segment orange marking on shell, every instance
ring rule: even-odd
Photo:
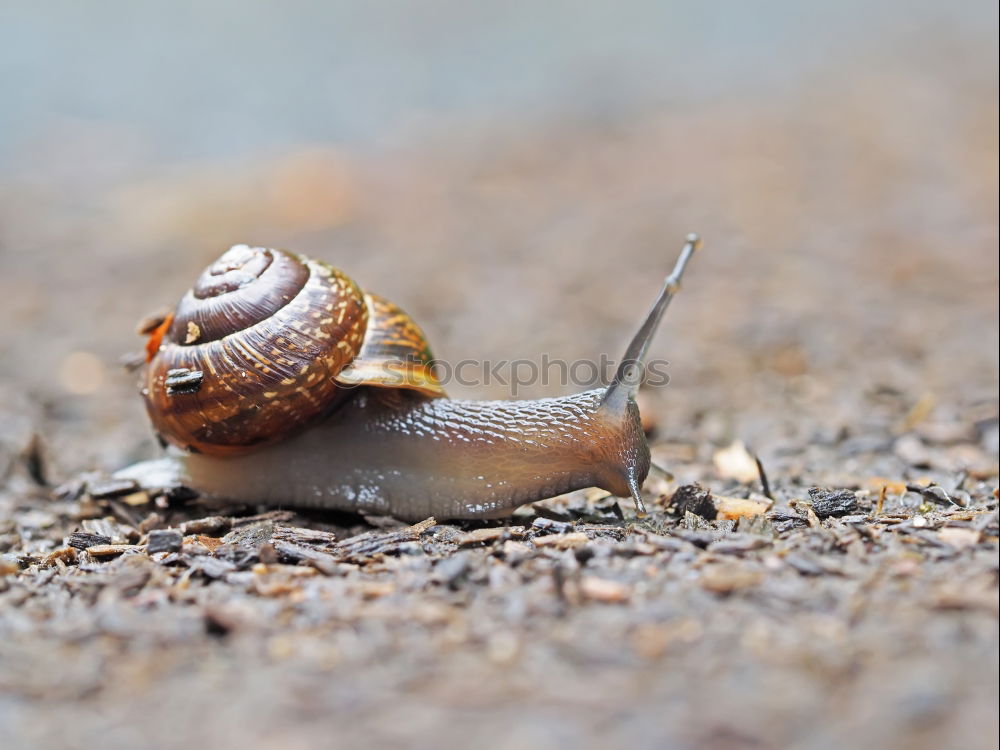
[[[172,324],[174,316],[173,313],[169,313],[160,324],[150,332],[149,337],[146,343],[146,362],[150,363],[161,347],[163,337]]]

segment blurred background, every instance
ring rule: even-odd
[[[429,0],[144,3],[4,0],[0,7],[0,478],[22,453],[43,456],[48,483],[156,454],[135,383],[119,362],[143,346],[134,326],[143,315],[174,303],[206,264],[236,242],[283,247],[327,260],[413,313],[444,360],[618,357],[690,230],[706,239],[651,354],[670,361],[671,385],[645,394],[643,409],[657,425],[654,457],[679,477],[727,486],[712,466],[716,450],[737,438],[757,450],[776,481],[862,488],[871,476],[910,480],[928,473],[948,487],[956,471],[996,487],[998,348],[997,6],[984,0],[693,1]],[[189,633],[161,653],[176,668],[171,681],[141,660],[153,637],[96,636],[77,651],[60,650],[95,623],[113,634],[133,632],[104,598],[92,610],[59,593],[78,620],[50,624],[57,637],[34,642],[31,605],[10,610],[27,625],[7,654],[22,655],[18,694],[62,701],[67,721],[51,721],[53,703],[3,702],[0,715],[61,746],[89,735],[107,747],[241,741],[264,747],[314,747],[328,720],[357,740],[433,738],[445,724],[497,747],[579,746],[612,731],[638,749],[665,735],[730,748],[744,735],[806,746],[983,746],[996,736],[995,563],[991,599],[974,622],[889,600],[861,623],[854,598],[832,601],[820,586],[791,613],[776,593],[751,619],[706,616],[705,627],[732,628],[733,637],[668,648],[663,662],[619,647],[636,621],[690,617],[689,571],[679,574],[675,597],[653,597],[634,609],[583,608],[569,619],[530,619],[495,649],[524,634],[525,657],[483,672],[488,629],[460,632],[461,618],[426,635],[378,618],[336,631],[346,671],[325,672],[330,633],[297,630],[302,663],[286,669],[276,642],[214,641],[187,605],[155,622]],[[46,524],[47,487],[0,485],[0,510],[18,507],[20,527]],[[279,601],[261,596],[248,619],[280,630]],[[517,586],[482,617],[502,630],[521,593]],[[508,387],[452,385],[455,396],[503,398]],[[558,395],[573,389],[553,382],[524,388],[519,396]],[[898,591],[903,598],[916,563],[900,554]],[[710,613],[728,604],[703,600]]]
[[[176,301],[204,265],[233,243],[245,242],[288,248],[328,260],[411,311],[445,360],[618,356],[687,231],[701,231],[707,243],[653,353],[672,362],[673,394],[655,393],[656,407],[690,421],[685,404],[723,408],[731,430],[755,432],[748,407],[783,404],[789,383],[821,390],[823,419],[835,421],[870,378],[919,393],[969,387],[995,393],[997,369],[997,9],[989,2],[598,2],[177,2],[170,5],[12,1],[0,9],[0,336],[3,394],[40,403],[59,427],[46,437],[62,470],[114,465],[152,451],[133,381],[116,363],[141,345],[133,324],[146,313]],[[496,384],[455,394],[503,398],[507,389]],[[553,384],[526,389],[525,396],[555,395],[565,389]]]

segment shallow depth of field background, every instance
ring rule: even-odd
[[[329,260],[413,312],[444,359],[617,356],[666,272],[684,232],[698,229],[707,242],[653,352],[671,361],[674,392],[657,394],[664,415],[706,392],[738,422],[765,391],[806,375],[835,408],[873,379],[916,389],[995,388],[997,365],[996,9],[988,2],[691,3],[437,2],[176,3],[158,9],[124,2],[5,3],[0,13],[0,352],[0,383],[43,402],[60,420],[55,464],[63,471],[112,465],[152,450],[132,381],[116,361],[140,345],[132,329],[141,315],[174,302],[204,265],[232,243],[246,242],[290,248]],[[504,397],[505,387],[454,389],[459,395]],[[553,395],[567,390],[554,385],[529,389],[524,395]]]
[[[143,3],[5,0],[0,9],[0,418],[0,468],[37,431],[52,484],[87,469],[110,470],[155,453],[135,383],[118,362],[143,346],[134,325],[144,315],[175,302],[203,268],[230,245],[242,242],[287,248],[329,261],[414,314],[442,359],[617,358],[669,269],[685,233],[698,230],[706,240],[651,352],[670,361],[671,385],[649,393],[643,408],[658,421],[654,455],[686,481],[710,471],[713,450],[737,438],[754,447],[777,476],[850,487],[883,468],[931,462],[941,472],[971,468],[995,483],[998,357],[997,12],[995,2],[930,0],[713,2],[464,0]],[[651,739],[645,728],[663,719],[680,735],[699,722],[726,721],[827,748],[863,737],[874,746],[917,738],[927,747],[995,738],[996,645],[980,660],[982,642],[969,640],[960,660],[918,651],[882,670],[879,653],[841,633],[868,672],[835,674],[814,663],[762,691],[756,670],[701,672],[700,692],[641,712],[630,736]],[[533,687],[478,679],[479,657],[452,661],[454,705],[423,694],[420,662],[380,658],[373,642],[366,684],[317,678],[333,692],[356,737],[459,718],[472,736],[518,748],[596,737],[626,710],[624,695],[648,695],[643,683],[687,690],[663,672],[627,672],[606,686],[555,649],[538,668],[559,685],[577,686],[592,724],[566,722],[573,691],[532,704]],[[217,650],[193,674],[148,694],[143,728],[131,725],[129,703],[101,693],[106,715],[121,717],[110,736],[86,702],[64,704],[104,742],[134,747],[153,733],[167,747],[179,717],[198,716],[205,741],[235,736],[276,747],[315,747],[327,708],[289,669],[274,683],[256,665],[262,650],[252,643],[224,669]],[[47,723],[51,704],[40,703],[17,719],[47,737],[74,736],[75,724]],[[613,664],[620,644],[603,642],[598,627],[586,658]],[[450,387],[456,397],[506,397],[506,386]],[[277,694],[317,719],[284,726]],[[521,396],[559,395],[573,388],[553,383],[525,388]],[[245,667],[245,702],[220,698]],[[895,441],[918,417],[926,432],[902,446]],[[822,723],[832,694],[851,710]],[[374,698],[355,723],[355,690]],[[0,510],[24,499],[0,486]],[[919,610],[908,636],[925,635]],[[107,664],[129,664],[109,645]],[[729,699],[714,705],[722,679]],[[907,644],[888,630],[882,643]]]

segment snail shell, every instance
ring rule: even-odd
[[[148,364],[142,391],[153,427],[164,440],[189,451],[215,455],[237,454],[283,439],[333,411],[355,385],[408,389],[432,398],[445,395],[430,366],[432,355],[422,331],[399,307],[375,295],[364,293],[352,279],[330,265],[284,251],[239,245],[230,249],[203,272],[175,309],[151,334],[147,347]]]

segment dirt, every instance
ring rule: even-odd
[[[11,747],[314,747],[318,745],[445,747],[994,747],[998,730],[998,385],[996,73],[976,73],[946,47],[892,66],[861,58],[764,100],[735,96],[681,111],[667,107],[609,122],[565,118],[469,127],[447,122],[403,144],[354,150],[323,146],[240,161],[83,172],[52,164],[1,179],[0,480],[0,726]],[[117,360],[142,348],[133,323],[176,298],[225,245],[243,241],[287,247],[329,260],[413,313],[445,360],[618,356],[687,231],[706,238],[652,353],[670,362],[670,385],[641,394],[658,466],[645,485],[650,516],[637,519],[631,503],[584,491],[520,510],[506,522],[456,525],[439,518],[409,527],[384,519],[251,507],[209,507],[191,496],[155,497],[107,482],[109,471],[156,453],[134,385]],[[497,382],[448,386],[453,396],[508,397],[511,386]],[[571,384],[527,385],[518,397],[567,394]]]

